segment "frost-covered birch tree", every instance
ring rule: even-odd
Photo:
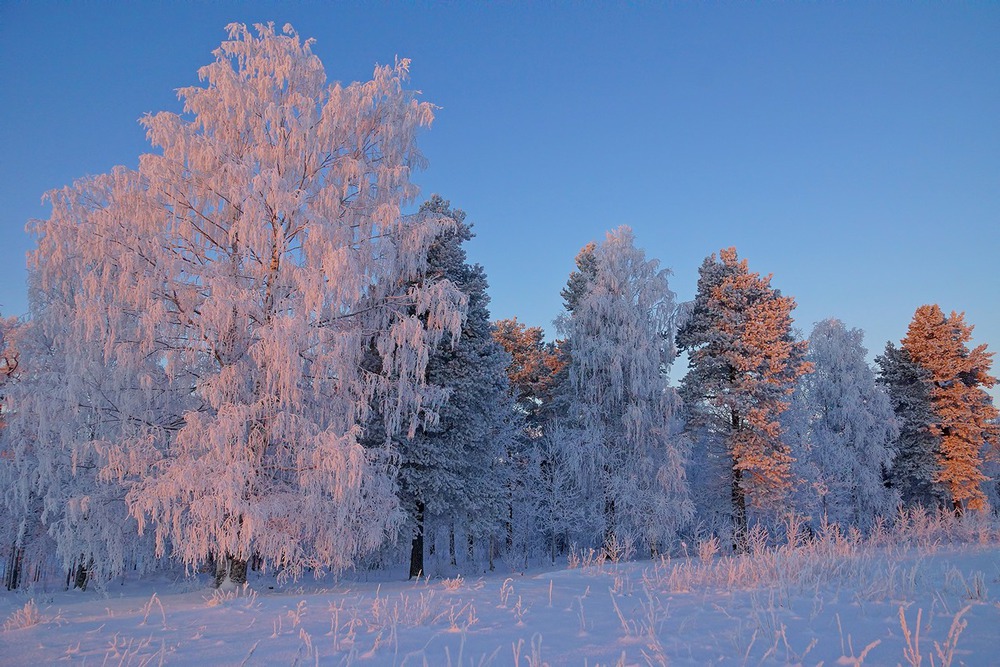
[[[692,514],[684,473],[684,454],[676,439],[670,437],[673,393],[664,374],[674,356],[672,324],[674,295],[667,285],[667,272],[635,246],[632,230],[624,226],[612,231],[592,252],[593,260],[580,268],[589,274],[585,280],[571,281],[565,293],[568,313],[556,323],[567,338],[569,353],[568,378],[565,388],[567,425],[584,430],[586,437],[571,446],[591,447],[592,464],[576,466],[582,470],[593,469],[600,514],[597,524],[606,538],[631,534],[642,538],[651,549],[661,548]],[[577,455],[565,459],[580,460]]]
[[[137,536],[138,526],[125,503],[126,489],[115,479],[101,479],[101,444],[112,434],[130,427],[128,417],[114,406],[123,394],[119,386],[131,387],[135,381],[125,375],[125,364],[105,364],[101,342],[74,340],[75,351],[69,354],[64,343],[70,332],[64,319],[56,316],[64,305],[52,293],[42,297],[33,283],[31,287],[34,318],[18,328],[19,374],[7,390],[10,412],[9,423],[1,435],[10,466],[4,465],[2,484],[5,501],[17,526],[17,547],[24,550],[24,563],[31,565],[48,564],[53,552],[72,575],[74,585],[85,589],[92,581],[101,587],[113,576],[129,570],[139,575],[157,566],[152,536]],[[144,413],[137,407],[131,416],[138,420],[148,418],[155,409]],[[80,287],[76,280],[69,278],[66,286]],[[145,405],[151,409],[162,393]]]
[[[788,437],[794,447],[795,463],[793,467],[798,481],[796,510],[810,515],[817,524],[822,517],[836,523],[868,527],[876,516],[891,514],[898,501],[898,495],[886,487],[886,479],[895,454],[894,446],[898,431],[889,397],[876,385],[874,373],[866,360],[867,350],[862,346],[863,332],[859,329],[848,329],[839,320],[829,319],[817,323],[809,339],[809,351],[805,359],[813,364],[813,372],[800,378],[792,398],[792,405],[786,415],[802,420],[798,438]]]
[[[50,333],[55,357],[65,358],[68,383],[49,398],[69,419],[82,407],[99,416],[99,428],[89,431],[79,417],[39,444],[53,451],[84,451],[99,469],[101,481],[118,485],[140,533],[154,535],[156,550],[192,566],[214,557],[237,581],[251,555],[295,575],[306,568],[343,570],[359,555],[377,548],[400,522],[389,446],[364,448],[358,440],[374,408],[383,416],[385,433],[413,432],[444,396],[425,382],[429,353],[447,334],[458,335],[464,311],[464,297],[446,280],[423,279],[429,245],[452,222],[432,213],[403,214],[418,192],[409,177],[424,161],[414,142],[417,130],[432,121],[432,108],[406,89],[408,61],[376,68],[372,81],[330,85],[311,44],[288,27],[230,25],[213,62],[198,71],[204,84],[179,90],[183,113],[157,113],[141,119],[155,152],[140,157],[138,169],[119,168],[50,193],[52,217],[32,224],[39,243],[29,260],[36,290],[35,316]],[[364,363],[375,349],[381,364],[373,368]]]

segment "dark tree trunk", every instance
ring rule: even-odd
[[[216,564],[215,587],[218,588],[224,583],[227,578],[233,583],[241,586],[247,582],[247,561],[229,555],[219,559]]]
[[[83,591],[86,590],[89,578],[89,565],[92,564],[92,558],[89,563],[85,559],[84,554],[81,554],[74,576],[74,588],[78,588]]]
[[[614,497],[609,494],[606,498],[605,503],[605,525],[604,538],[605,544],[609,544],[614,536],[615,518],[616,510]]]
[[[418,578],[423,574],[424,568],[423,552],[424,550],[424,505],[419,500],[416,504],[416,510],[415,517],[416,529],[411,544],[410,566],[409,579]]]
[[[450,564],[453,566],[457,566],[457,565],[454,524],[452,523],[449,528],[449,554]]]
[[[733,517],[734,543],[734,550],[738,552],[746,551],[747,543],[748,519],[747,514],[745,492],[741,485],[741,471],[734,466],[732,473],[732,495]]]
[[[734,551],[741,552],[745,551],[747,546],[747,537],[748,523],[745,492],[741,484],[742,474],[734,455],[732,463],[732,482],[731,495],[733,515],[733,525]],[[733,410],[730,416],[731,438],[735,440],[741,429],[741,418],[739,412]],[[730,444],[730,453],[734,450]]]
[[[21,571],[23,566],[24,548],[18,548],[16,541],[12,546],[11,555],[7,571],[7,575],[5,579],[5,583],[7,590],[13,590],[17,588],[20,582],[21,576]]]

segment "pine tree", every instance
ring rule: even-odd
[[[940,438],[932,432],[929,426],[935,419],[931,404],[929,372],[913,360],[905,348],[899,348],[888,342],[883,354],[875,358],[880,370],[878,381],[885,388],[890,400],[899,430],[896,446],[897,451],[889,475],[890,485],[897,490],[903,503],[907,505],[919,504],[929,508],[946,506],[948,492],[936,481],[939,469]]]
[[[848,330],[839,320],[831,319],[817,323],[809,339],[809,351],[806,357],[814,371],[801,377],[792,398],[793,407],[786,414],[800,415],[804,420],[804,434],[797,440],[796,467],[805,485],[798,495],[806,500],[805,508],[836,523],[867,527],[876,516],[889,514],[896,506],[896,497],[884,484],[895,453],[893,448],[898,432],[889,398],[876,386],[874,374],[865,359],[867,352],[862,344],[863,332],[859,329]]]
[[[374,408],[383,416],[384,433],[414,432],[446,396],[426,383],[426,359],[441,340],[460,331],[464,297],[446,279],[413,280],[425,274],[428,247],[452,222],[430,213],[402,214],[418,193],[409,175],[425,161],[413,142],[417,130],[431,122],[433,108],[405,88],[408,61],[376,69],[371,82],[329,86],[319,59],[288,25],[280,35],[270,23],[251,30],[234,23],[211,63],[199,71],[204,85],[180,89],[185,114],[159,113],[142,119],[156,153],[141,156],[137,170],[120,168],[51,193],[51,219],[33,223],[39,246],[32,254],[33,312],[67,381],[61,386],[35,385],[54,406],[48,412],[68,418],[39,439],[39,460],[83,459],[98,470],[98,482],[118,484],[138,531],[154,535],[158,554],[170,554],[191,566],[213,558],[237,580],[251,555],[294,575],[304,570],[344,569],[382,544],[399,527],[392,447],[365,448],[358,442]],[[364,363],[374,349],[381,363],[374,369]],[[98,524],[91,504],[88,525]]]
[[[710,256],[702,263],[695,301],[677,334],[678,349],[688,352],[689,370],[679,388],[689,414],[689,431],[693,436],[710,438],[719,444],[721,451],[714,454],[729,467],[733,525],[738,534],[747,529],[747,500],[754,507],[774,506],[790,490],[792,457],[781,437],[780,414],[786,410],[797,378],[811,369],[804,357],[808,344],[794,339],[791,314],[796,302],[770,286],[771,276],[763,277],[748,270],[747,260],[739,260],[734,247]]]
[[[601,520],[605,539],[630,533],[642,537],[652,550],[669,540],[692,513],[684,477],[684,454],[671,434],[672,396],[664,373],[673,359],[672,324],[674,297],[667,284],[667,273],[635,247],[631,229],[620,226],[597,247],[586,246],[577,259],[580,270],[572,275],[565,293],[567,313],[557,322],[569,349],[568,378],[564,388],[566,425],[580,429],[587,436],[576,445],[588,449],[592,463],[586,465],[598,476],[593,485],[603,505]]]
[[[945,487],[954,510],[959,513],[967,509],[985,509],[986,498],[980,485],[988,479],[983,472],[983,452],[1000,444],[1000,432],[994,422],[998,413],[984,387],[993,387],[997,380],[989,374],[993,354],[986,351],[986,345],[980,345],[970,351],[966,345],[971,339],[972,326],[965,323],[964,314],[952,312],[947,318],[937,305],[924,305],[917,308],[902,345],[913,360],[927,371],[926,379],[934,418],[928,428],[938,439],[938,467],[933,480]]]
[[[528,327],[515,318],[494,321],[493,337],[511,357],[511,362],[507,370],[509,380],[528,427],[540,434],[543,408],[551,403],[553,390],[556,384],[556,380],[566,364],[564,352],[554,343],[545,343],[542,327]]]

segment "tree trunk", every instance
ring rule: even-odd
[[[410,566],[409,579],[419,578],[423,573],[424,569],[423,550],[424,552],[424,504],[417,500],[415,517],[416,527],[415,532],[411,544]]]
[[[732,468],[732,482],[731,495],[733,515],[733,527],[734,551],[745,552],[747,545],[748,521],[747,517],[745,492],[741,485],[742,477],[742,472],[738,467],[738,462],[733,455]],[[735,440],[741,428],[741,417],[738,411],[733,410],[730,415],[731,439]],[[733,452],[732,440],[729,447],[732,454]]]
[[[449,529],[449,552],[450,564],[453,566],[457,566],[456,550],[455,541],[455,534],[454,523],[451,523]]]
[[[21,570],[23,566],[24,548],[18,548],[16,541],[12,546],[11,555],[5,583],[7,590],[13,590],[18,587],[21,577]]]
[[[734,545],[734,551],[740,552],[744,552],[747,546],[748,518],[747,519],[746,500],[745,493],[741,485],[741,471],[734,466],[732,473],[732,495],[733,517]]]
[[[86,562],[84,554],[81,554],[79,562],[75,571],[74,580],[74,588],[78,588],[83,591],[86,590],[89,577],[89,563],[92,564],[92,558],[90,563]]]
[[[611,541],[615,534],[614,528],[615,522],[615,515],[616,511],[614,498],[608,494],[605,501],[605,520],[604,543],[607,544]]]
[[[242,585],[247,583],[247,561],[239,559],[227,554],[224,558],[220,558],[216,563],[215,587],[219,588],[227,579],[237,585]]]

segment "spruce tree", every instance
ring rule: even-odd
[[[875,359],[879,369],[878,381],[885,389],[890,399],[899,433],[896,443],[896,454],[889,475],[889,483],[899,494],[902,502],[907,505],[920,505],[930,508],[945,506],[947,497],[946,490],[937,482],[939,467],[940,438],[932,432],[929,426],[935,419],[931,405],[929,372],[913,360],[907,350],[887,342],[884,353]]]
[[[411,578],[424,571],[425,529],[429,521],[449,522],[449,531],[459,527],[469,540],[476,537],[491,538],[507,509],[506,478],[510,468],[503,463],[519,428],[514,401],[510,393],[507,373],[510,357],[494,338],[488,310],[489,299],[485,271],[480,265],[469,265],[463,244],[474,236],[463,211],[450,208],[449,202],[436,195],[422,205],[420,212],[450,218],[454,224],[431,245],[427,258],[428,273],[437,279],[444,278],[456,286],[468,299],[468,314],[458,339],[440,343],[431,355],[427,365],[427,383],[448,392],[448,398],[438,410],[436,421],[422,425],[413,437],[399,439],[400,462],[399,485],[402,504],[410,516],[413,529],[410,563]]]

